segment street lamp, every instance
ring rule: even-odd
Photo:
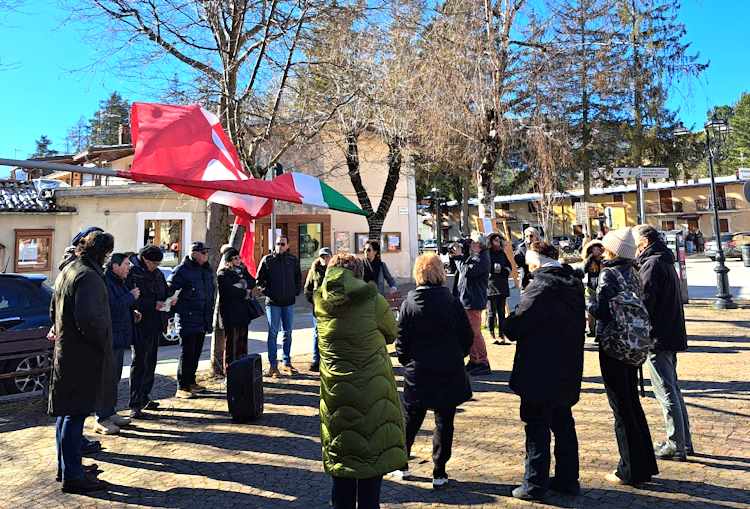
[[[717,276],[717,293],[714,307],[718,309],[735,309],[738,305],[733,302],[728,279],[729,270],[725,265],[725,257],[721,241],[721,233],[718,202],[714,170],[714,160],[721,160],[724,156],[721,152],[722,145],[726,142],[726,137],[729,131],[729,127],[726,121],[713,115],[704,125],[705,143],[710,180],[711,198],[713,214],[713,227],[717,248],[714,270]],[[672,133],[676,136],[683,136],[691,133],[681,125]]]
[[[442,234],[441,229],[442,217],[441,212],[439,191],[435,186],[431,190],[431,197],[435,214],[435,224],[436,228],[435,237],[437,249],[437,252],[440,253],[442,242]]]

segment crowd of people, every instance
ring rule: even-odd
[[[236,249],[224,246],[216,273],[209,267],[207,246],[197,241],[167,282],[158,267],[163,255],[158,247],[148,245],[138,253],[113,253],[114,238],[96,227],[77,234],[56,282],[51,309],[55,346],[48,412],[57,417],[58,478],[65,492],[83,493],[104,488],[96,477],[97,465],[82,466],[81,455],[91,447],[83,436],[84,419],[95,413],[95,432],[112,434],[160,404],[151,398],[158,345],[170,312],[178,313],[182,344],[175,397],[189,399],[206,390],[196,382],[196,372],[206,333],[212,330],[217,286],[220,324],[225,333],[224,367],[247,354],[248,324],[264,312],[255,298],[265,294],[265,312],[268,323],[268,378],[297,374],[290,358],[295,300],[302,291],[313,306],[314,341],[311,371],[319,372],[322,462],[333,483],[331,498],[334,508],[378,508],[383,476],[408,481],[410,452],[428,411],[434,412],[432,487],[441,488],[449,482],[447,464],[452,455],[456,407],[472,398],[471,378],[492,374],[482,329],[483,311],[490,336],[501,346],[509,340],[517,344],[509,387],[520,396],[520,415],[526,430],[525,478],[511,495],[523,499],[541,499],[549,489],[572,495],[580,492],[578,442],[572,410],[580,398],[587,321],[599,345],[599,361],[606,394],[613,413],[620,460],[615,470],[605,476],[610,483],[638,485],[658,474],[657,458],[681,461],[693,452],[688,417],[677,377],[677,352],[687,349],[683,309],[673,255],[652,226],[613,230],[583,247],[583,267],[577,270],[560,260],[558,249],[542,240],[534,228],[525,229],[523,241],[510,258],[502,235],[476,235],[451,247],[451,258],[458,270],[451,292],[442,260],[435,254],[419,255],[412,272],[417,285],[402,302],[397,321],[386,297],[397,291],[397,284],[380,255],[379,243],[368,240],[361,256],[321,248],[303,284],[298,258],[291,254],[287,237],[278,237],[273,252],[261,259],[255,279],[247,272]],[[664,412],[667,440],[654,445],[638,394],[639,366],[647,364],[655,394]],[[132,348],[129,416],[116,414],[115,405],[125,349]],[[506,300],[510,293],[509,277],[516,268],[520,271],[521,298],[517,307],[506,317]],[[404,391],[400,399],[387,345],[392,343],[404,373]],[[283,371],[278,368],[277,335],[283,328]],[[550,478],[551,436],[555,437],[555,473]]]

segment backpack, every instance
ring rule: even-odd
[[[645,361],[655,342],[650,336],[651,326],[648,312],[641,298],[640,281],[636,272],[631,270],[631,276],[627,282],[620,271],[614,268],[604,270],[611,270],[616,276],[621,290],[609,301],[610,311],[613,318],[605,327],[599,339],[602,350],[611,357],[633,366],[640,367]],[[603,272],[599,279],[603,279]]]

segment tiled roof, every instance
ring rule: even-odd
[[[37,213],[42,212],[46,213],[61,212],[74,212],[75,208],[67,206],[57,206],[54,197],[54,193],[49,190],[44,190],[38,191],[36,187],[32,182],[9,180],[0,180],[0,212],[33,212]]]

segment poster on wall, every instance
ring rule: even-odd
[[[384,241],[383,244],[385,247],[384,251],[390,253],[397,252],[401,252],[401,234],[398,232],[389,232],[383,234]]]
[[[368,239],[368,233],[355,233],[355,244],[356,252],[359,253],[363,252],[365,244]]]
[[[352,241],[351,236],[351,232],[341,231],[336,231],[334,237],[334,253],[343,252],[351,252]]]

